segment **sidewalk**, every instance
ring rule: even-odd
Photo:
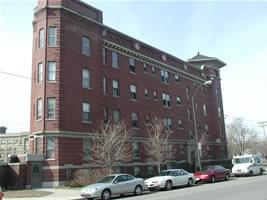
[[[30,197],[24,198],[5,198],[2,200],[79,200],[83,199],[80,195],[80,189],[61,189],[47,188],[43,188],[41,189],[37,189],[35,190],[51,192],[53,193],[43,197],[41,197],[35,198],[37,197],[28,198]]]

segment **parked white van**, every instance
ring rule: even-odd
[[[236,176],[248,175],[252,176],[253,175],[258,175],[263,173],[264,171],[264,166],[262,163],[262,159],[260,155],[256,154],[257,155],[249,154],[251,155],[235,156],[233,157],[232,162],[234,165],[232,168],[232,174]]]

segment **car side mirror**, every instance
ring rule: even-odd
[[[113,184],[117,184],[118,183],[117,180],[114,180]]]

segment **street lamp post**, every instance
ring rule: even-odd
[[[195,141],[196,160],[195,167],[195,171],[200,170],[200,171],[202,170],[201,163],[200,155],[201,147],[201,143],[199,143],[197,129],[197,123],[195,109],[195,98],[199,90],[202,85],[199,85],[195,92],[191,97],[192,108],[193,118],[194,127]],[[212,81],[210,80],[207,81],[202,84],[205,85],[203,86],[212,84]]]

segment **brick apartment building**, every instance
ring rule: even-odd
[[[192,110],[191,97],[195,94],[197,127],[199,138],[203,140],[202,154],[202,160],[222,160],[227,158],[227,153],[219,70],[226,64],[216,58],[204,56],[199,54],[186,61],[180,59],[104,25],[101,11],[78,0],[39,0],[34,12],[33,29],[33,49],[32,72],[33,76],[31,102],[30,153],[44,156],[42,163],[42,177],[41,181],[43,186],[53,186],[60,185],[65,180],[70,169],[90,168],[96,167],[95,163],[87,161],[85,153],[90,147],[90,133],[97,129],[102,120],[126,120],[136,129],[131,139],[133,150],[138,152],[131,162],[117,167],[121,170],[135,175],[141,171],[149,174],[152,169],[151,163],[147,161],[143,146],[146,136],[146,125],[155,115],[164,119],[171,132],[171,146],[174,154],[169,163],[184,162],[194,163],[194,124],[192,118]],[[202,85],[208,80],[212,80],[212,84],[207,87]]]

